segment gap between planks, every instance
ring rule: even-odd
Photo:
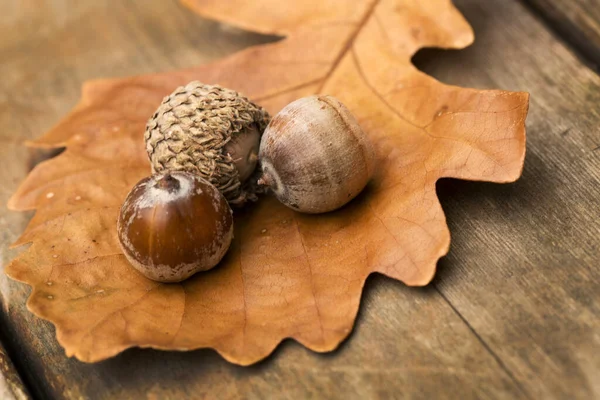
[[[431,285],[435,290],[448,305],[456,316],[461,320],[471,333],[483,347],[492,357],[500,368],[510,379],[518,390],[522,393],[524,397],[531,400],[532,398],[524,388],[522,384],[516,379],[514,375],[502,360],[491,348],[483,338],[479,335],[475,329],[442,292],[438,287],[436,283],[432,281]]]
[[[593,27],[587,27],[571,19],[557,10],[546,9],[543,4],[546,0],[517,0],[525,6],[536,19],[560,42],[570,49],[581,62],[595,72],[600,74],[600,43],[593,37],[588,36],[586,29],[590,29]],[[562,1],[557,1],[555,6],[560,8]],[[600,21],[593,21],[600,27]],[[570,1],[579,1],[577,0],[567,0]],[[600,0],[598,5],[600,8]]]
[[[25,375],[20,372],[14,361],[16,359],[14,356],[15,352],[10,349],[5,339],[7,334],[1,327],[0,330],[0,397],[4,400],[27,400],[32,398],[30,393],[29,386],[24,383],[25,379]],[[4,323],[0,326],[6,326]]]

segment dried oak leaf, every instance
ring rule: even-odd
[[[449,232],[435,190],[435,182],[442,177],[499,182],[514,182],[521,173],[525,150],[525,122],[528,106],[527,93],[472,90],[445,85],[422,73],[411,64],[411,56],[422,47],[462,48],[473,42],[472,30],[449,0],[399,0],[361,1],[319,0],[296,2],[293,7],[279,0],[186,0],[187,5],[202,15],[251,30],[285,36],[285,40],[248,49],[208,65],[161,74],[87,82],[80,103],[64,120],[30,146],[67,148],[63,154],[34,168],[8,204],[13,210],[38,210],[16,245],[33,244],[7,267],[7,274],[34,287],[28,302],[29,310],[56,325],[57,337],[68,355],[89,362],[105,359],[133,346],[180,350],[212,347],[230,362],[247,365],[266,357],[285,338],[291,338],[316,351],[331,351],[350,333],[357,312],[363,284],[368,275],[376,271],[411,285],[426,285],[433,277],[438,259],[449,251]],[[145,279],[127,264],[118,247],[115,228],[119,208],[130,187],[150,172],[142,141],[144,123],[167,93],[191,80],[222,84],[244,93],[274,113],[296,97],[323,92],[338,97],[351,109],[376,146],[379,170],[366,192],[342,210],[319,216],[297,214],[267,197],[236,215],[235,242],[220,267],[180,284],[161,284]]]

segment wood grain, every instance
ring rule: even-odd
[[[431,287],[413,290],[379,276],[372,277],[367,284],[355,334],[334,354],[316,355],[289,341],[264,363],[248,368],[231,366],[210,350],[185,353],[132,350],[103,363],[88,365],[66,358],[54,338],[53,327],[27,313],[24,304],[30,289],[0,276],[2,309],[0,325],[9,339],[6,344],[21,356],[13,361],[27,374],[33,396],[57,398],[416,398],[504,398],[585,399],[600,397],[600,350],[599,257],[600,218],[598,204],[600,181],[600,115],[596,105],[600,99],[600,78],[584,66],[516,0],[460,0],[455,2],[473,25],[478,39],[472,48],[459,52],[424,52],[416,57],[419,66],[446,82],[467,86],[531,91],[532,101],[529,123],[529,145],[524,177],[516,184],[504,186],[447,181],[438,185],[453,237],[451,253],[440,265],[440,275]],[[0,202],[4,203],[28,170],[28,154],[19,142],[44,132],[76,103],[82,80],[103,76],[122,76],[197,64],[223,56],[249,45],[277,39],[245,33],[197,18],[172,1],[106,1],[100,5],[87,2],[49,0],[41,3],[32,0],[12,3],[0,23],[0,72],[4,78],[0,83],[0,154],[6,167],[0,168]],[[6,249],[22,230],[29,216],[10,212],[0,208],[0,245],[2,266],[14,254]]]
[[[559,35],[563,38],[593,64],[596,70],[600,70],[600,0],[522,0],[547,21],[551,28],[557,31]]]
[[[493,7],[476,0],[456,2],[474,26],[478,42],[474,47],[463,52],[442,55],[444,61],[431,55],[419,64],[428,72],[448,81],[470,86],[488,86],[527,90],[532,94],[528,124],[528,150],[523,177],[514,185],[500,186],[452,182],[441,182],[440,189],[453,236],[452,249],[448,258],[442,263],[436,286],[516,379],[531,398],[596,398],[600,396],[600,301],[600,246],[600,152],[597,147],[600,143],[600,79],[597,75],[577,62],[576,58],[528,15],[526,9],[513,2],[495,1]]]
[[[25,400],[30,398],[26,389],[22,381],[2,344],[0,342],[0,398],[6,400]]]

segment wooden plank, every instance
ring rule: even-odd
[[[528,4],[547,21],[553,29],[554,29],[585,57],[595,65],[596,70],[600,70],[600,0],[523,0]]]
[[[458,182],[443,182],[440,186],[441,197],[453,233],[452,252],[441,264],[436,286],[517,380],[531,398],[589,399],[600,398],[600,201],[600,80],[598,75],[583,66],[517,2],[505,1],[458,0],[457,4],[474,26],[478,42],[465,52],[431,53],[419,57],[419,66],[443,81],[477,87],[500,87],[531,92],[531,106],[528,121],[528,151],[523,177],[515,184],[504,186]]]
[[[0,399],[7,400],[26,400],[30,398],[28,392],[2,344],[0,342]]]
[[[515,185],[503,186],[446,182],[440,187],[453,234],[452,254],[443,262],[435,285],[425,289],[411,289],[378,276],[369,280],[355,334],[339,351],[329,355],[316,355],[289,341],[274,356],[257,366],[242,368],[230,365],[209,350],[184,353],[132,350],[102,363],[89,366],[64,357],[50,325],[30,315],[23,306],[29,290],[0,276],[0,289],[5,307],[0,324],[20,351],[19,365],[25,367],[37,397],[66,398],[367,398],[592,398],[600,393],[597,386],[599,342],[592,332],[598,332],[598,258],[598,219],[592,207],[598,198],[598,155],[591,150],[600,143],[599,116],[592,108],[600,93],[600,79],[576,61],[522,6],[513,1],[491,0],[482,5],[479,0],[459,0],[457,4],[475,26],[479,41],[471,50],[418,57],[419,65],[446,81],[462,85],[529,90],[533,93],[528,156],[524,179]],[[106,6],[75,1],[68,10],[58,1],[49,1],[33,15],[17,4],[0,24],[0,72],[4,78],[0,83],[0,125],[2,132],[0,151],[5,167],[0,170],[0,202],[4,202],[27,172],[27,153],[18,142],[43,132],[76,102],[82,80],[98,76],[127,75],[190,65],[220,57],[246,45],[275,39],[234,31],[192,16],[173,3],[160,1],[108,2]],[[12,254],[4,249],[23,229],[28,217],[0,209],[0,235],[2,266]]]

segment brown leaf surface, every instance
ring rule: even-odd
[[[35,167],[8,204],[13,210],[38,210],[17,245],[33,244],[7,267],[7,274],[34,287],[28,305],[31,311],[56,325],[58,339],[68,353],[87,363],[104,359],[132,346],[182,350],[212,347],[231,362],[248,365],[268,356],[283,338],[292,338],[316,351],[333,350],[351,331],[366,277],[376,271],[412,285],[425,285],[432,279],[438,259],[449,251],[449,232],[435,190],[435,182],[443,177],[500,182],[513,182],[521,173],[525,150],[525,121],[528,105],[528,94],[464,89],[445,85],[418,71],[409,60],[422,47],[462,48],[472,43],[473,32],[449,0],[399,0],[359,1],[319,0],[296,2],[293,8],[280,0],[185,0],[199,14],[259,32],[286,35],[284,41],[251,48],[214,63],[182,71],[120,79],[92,81],[84,85],[82,99],[70,115],[31,145],[41,147],[68,146],[64,153]],[[235,242],[221,266],[180,284],[160,284],[147,280],[127,264],[117,245],[116,220],[120,206],[130,187],[150,172],[142,141],[143,126],[163,97],[178,86],[196,79],[235,88],[274,112],[295,98],[319,92],[337,96],[351,109],[376,146],[380,168],[369,188],[346,208],[327,215],[299,215],[267,197],[236,215]]]

